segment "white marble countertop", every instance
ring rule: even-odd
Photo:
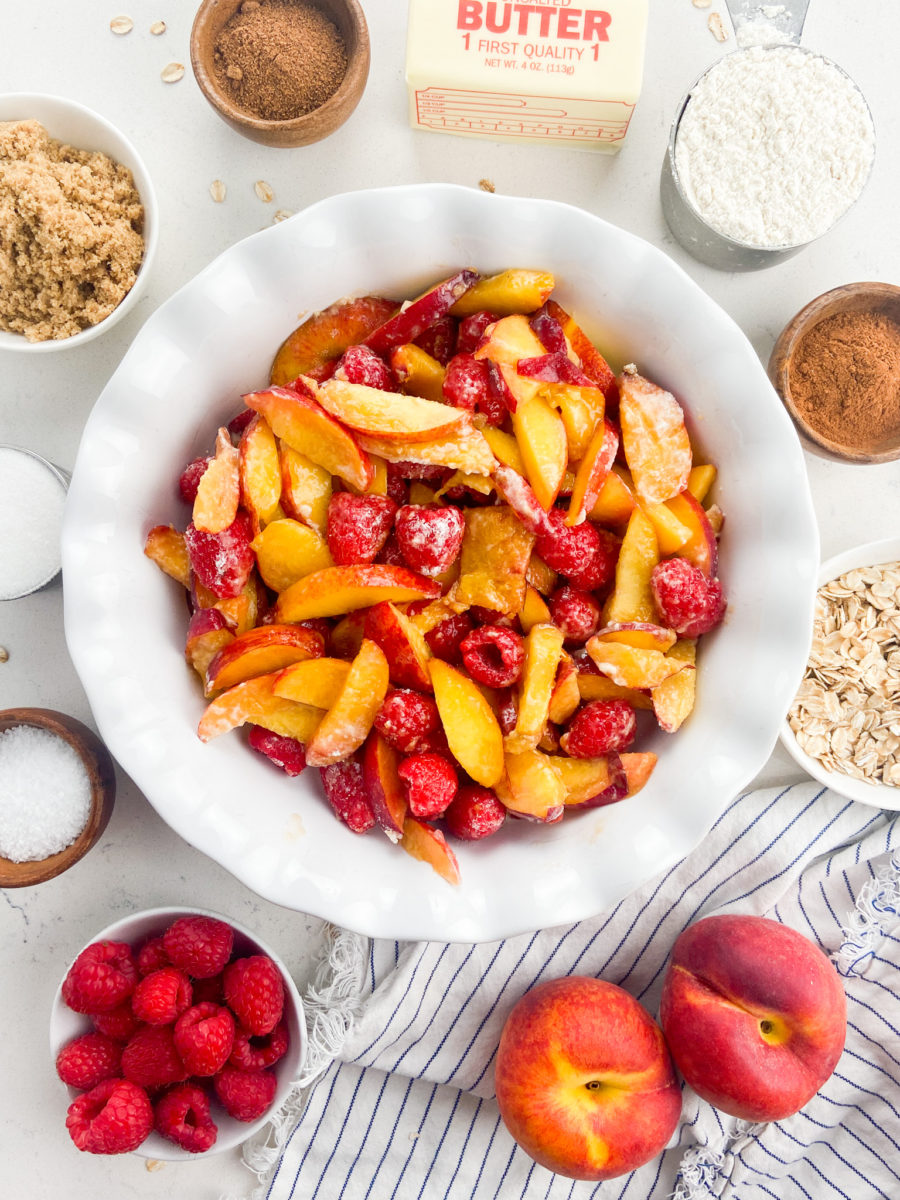
[[[837,60],[860,84],[874,115],[879,145],[873,176],[861,201],[836,230],[789,261],[766,271],[730,276],[699,266],[671,240],[657,201],[659,170],[675,105],[694,78],[734,43],[718,44],[706,27],[709,12],[689,0],[652,0],[644,88],[626,149],[617,157],[412,132],[407,124],[404,67],[406,5],[400,0],[363,0],[372,38],[372,69],[362,103],[346,125],[323,143],[297,150],[271,150],[246,141],[222,124],[202,98],[189,70],[176,85],[162,84],[159,73],[170,60],[189,64],[188,40],[194,5],[161,0],[134,0],[117,7],[94,0],[45,0],[39,4],[4,4],[0,75],[5,91],[50,91],[85,103],[115,121],[138,146],[155,181],[161,208],[161,244],[147,295],[112,332],[78,350],[43,356],[0,355],[0,441],[28,446],[70,470],[90,407],[145,319],[156,307],[226,247],[270,223],[274,209],[297,210],[325,196],[363,186],[440,180],[475,187],[488,178],[499,192],[566,200],[600,215],[665,248],[740,324],[765,362],[779,330],[798,309],[823,290],[858,279],[900,282],[900,242],[896,235],[896,198],[900,189],[900,107],[896,99],[896,47],[900,41],[900,10],[895,0],[869,0],[865,5],[816,0],[810,7],[803,43]],[[320,922],[264,902],[169,830],[130,781],[120,773],[116,810],[102,842],[68,874],[38,888],[5,891],[0,911],[3,976],[0,1005],[5,1085],[0,1096],[4,1195],[25,1200],[65,1193],[71,1200],[190,1195],[193,1200],[249,1193],[254,1181],[235,1152],[152,1171],[136,1155],[110,1160],[76,1153],[64,1129],[65,1100],[47,1053],[49,1003],[67,959],[99,929],[126,912],[156,905],[191,902],[232,915],[277,947],[303,986],[318,944]],[[0,604],[0,642],[10,653],[0,668],[0,708],[39,704],[92,720],[63,638],[61,584],[57,582],[31,598]],[[853,468],[806,456],[825,557],[855,543],[895,534],[900,513],[900,463]],[[797,774],[791,760],[777,748],[759,778],[772,783]],[[123,39],[109,33],[109,20],[121,11],[135,19],[134,31]],[[218,177],[229,187],[225,204],[212,203],[208,185]],[[261,204],[252,186],[262,178],[275,190],[272,205]],[[160,18],[168,24],[163,37],[151,37],[148,26]]]

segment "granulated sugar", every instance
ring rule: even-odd
[[[12,447],[0,446],[0,508],[4,521],[3,547],[0,556],[0,600],[7,600],[27,594],[49,581],[60,568],[60,534],[66,494],[63,483],[44,462],[25,451]]]
[[[76,750],[54,732],[32,726],[18,725],[0,732],[0,855],[14,862],[41,860],[64,849],[76,839],[87,823],[91,805],[91,791],[89,777]]]
[[[850,78],[832,62],[794,46],[756,47],[724,57],[701,80],[691,94],[679,124],[675,147],[676,168],[685,197],[709,226],[727,237],[754,247],[777,248],[801,245],[826,232],[857,198],[866,182],[874,154],[875,140],[872,120],[862,95]]]

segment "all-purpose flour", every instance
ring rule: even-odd
[[[774,248],[800,245],[826,232],[860,194],[870,171],[875,146],[874,126],[863,96],[849,77],[830,61],[794,46],[756,47],[724,57],[704,76],[692,92],[681,119],[675,143],[675,164],[685,197],[707,223],[726,237],[752,246]]]

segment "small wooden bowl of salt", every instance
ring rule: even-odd
[[[72,716],[42,708],[17,708],[0,711],[0,888],[32,886],[50,880],[80,860],[101,837],[112,813],[116,788],[114,765],[108,749],[90,729]]]

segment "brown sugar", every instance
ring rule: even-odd
[[[29,342],[68,338],[106,319],[134,285],[143,256],[143,208],[130,171],[102,153],[78,150],[53,139],[38,121],[0,122],[0,329],[24,335]]]
[[[347,57],[345,44],[335,24],[315,5],[298,0],[246,0],[225,25],[214,46],[214,71],[219,85],[235,104],[253,116],[263,120],[290,120],[304,115],[318,108],[336,92],[346,72]]]

